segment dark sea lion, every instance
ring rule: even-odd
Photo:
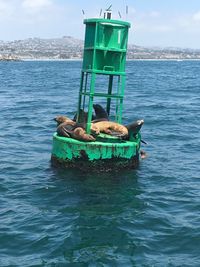
[[[60,136],[67,137],[71,137],[78,140],[85,141],[95,141],[96,139],[91,135],[86,133],[85,129],[86,125],[82,123],[77,123],[68,118],[64,116],[57,116],[54,120],[56,121],[58,125],[57,130],[57,134]],[[99,134],[99,130],[95,125],[91,124],[91,132],[96,135]]]
[[[58,116],[53,119],[57,122],[57,132],[58,136],[69,137],[70,137],[70,135],[73,131],[76,123],[67,117],[65,116]]]
[[[58,136],[69,137],[70,137],[77,140],[84,141],[94,141],[96,140],[92,135],[86,134],[86,132],[83,128],[79,127],[75,127],[68,124],[62,123],[64,124],[60,124],[57,128],[57,132]]]
[[[74,130],[74,126],[68,125],[70,124],[63,124],[65,123],[61,124],[57,127],[57,135],[60,136],[66,137],[70,137],[72,133]]]
[[[93,106],[95,113],[95,120],[103,119],[108,121],[109,119],[109,117],[107,112],[102,106],[98,104],[94,104]]]
[[[139,132],[141,128],[144,123],[144,120],[138,120],[130,124],[124,126],[128,129],[128,134],[129,136],[132,135],[134,136],[135,135]]]
[[[82,123],[86,123],[87,121],[88,116],[88,112],[86,112],[82,109],[80,109],[79,116],[79,122]],[[77,121],[77,113],[76,113],[73,119],[73,121]],[[94,121],[95,117],[92,113],[92,121],[93,119]]]

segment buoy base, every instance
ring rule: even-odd
[[[141,137],[138,133],[134,141],[127,141],[114,138],[108,138],[104,135],[101,135],[97,141],[93,142],[84,142],[80,141],[70,138],[60,137],[55,133],[53,137],[53,147],[51,159],[52,165],[56,167],[70,168],[74,168],[83,171],[93,171],[100,172],[117,171],[123,169],[133,169],[138,167],[139,163],[139,153]]]
[[[51,157],[51,162],[53,167],[66,168],[72,168],[83,171],[89,172],[93,171],[97,172],[101,172],[118,171],[124,169],[136,169],[139,165],[139,155],[137,155],[130,159],[121,159],[117,158],[107,159],[96,160],[90,161],[82,159],[75,159],[71,160],[67,159],[60,159],[53,155]]]

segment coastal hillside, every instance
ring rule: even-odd
[[[61,38],[42,39],[44,38],[30,38],[22,40],[6,41],[0,41],[0,60],[12,60],[35,59],[82,59],[83,42],[82,40],[76,39],[70,36],[65,36]],[[151,47],[147,48],[131,44],[128,47],[127,59],[200,59],[200,50],[176,48],[167,48]]]

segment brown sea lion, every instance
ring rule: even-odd
[[[73,132],[72,132],[70,136],[75,139],[82,141],[86,141],[88,142],[97,140],[91,135],[86,133],[86,132],[83,128],[79,127],[78,127],[76,128],[75,128]]]
[[[128,134],[128,129],[124,126],[118,123],[109,121],[99,121],[101,122],[97,122],[93,124],[98,127],[100,132],[112,135],[113,130],[114,132],[118,132],[119,134],[119,135],[123,136],[127,136]]]
[[[61,125],[59,124],[66,122],[71,125],[75,125],[77,123],[75,122],[69,118],[65,116],[61,115],[57,116],[53,119],[57,122],[57,125]]]

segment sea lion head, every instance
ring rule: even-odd
[[[140,153],[141,159],[145,159],[148,155],[147,154],[144,150],[140,150]]]
[[[100,131],[98,127],[93,123],[92,122],[91,126],[90,130],[91,128],[91,133],[97,135],[101,132]]]
[[[59,126],[61,123],[67,122],[71,122],[71,119],[67,118],[69,117],[63,116],[57,116],[54,118],[54,122],[55,120]]]
[[[139,125],[143,125],[144,124],[144,120],[142,118],[141,120],[137,120],[137,124]]]

